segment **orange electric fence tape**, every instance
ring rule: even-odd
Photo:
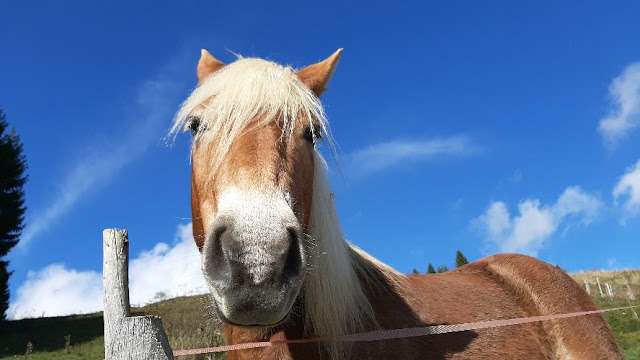
[[[437,325],[420,327],[372,331],[329,338],[318,338],[257,342],[237,344],[206,348],[182,350],[176,350],[173,352],[174,356],[179,356],[226,352],[230,351],[257,348],[277,346],[289,344],[319,343],[326,342],[348,342],[371,341],[406,338],[466,331],[516,325],[537,322],[562,319],[628,309],[639,307],[640,305],[632,306],[559,314],[487,321],[474,322],[461,324],[443,325]]]

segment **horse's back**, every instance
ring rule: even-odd
[[[587,293],[564,272],[548,264],[524,255],[505,254],[488,257],[446,273],[433,275],[407,275],[409,296],[405,299],[423,324],[452,324],[596,310],[596,305]],[[565,319],[494,328],[414,339],[411,343],[434,358],[449,359],[467,358],[560,359],[622,359],[609,326],[600,314]]]

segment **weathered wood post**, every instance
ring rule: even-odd
[[[104,313],[104,333],[105,353],[107,360],[113,356],[109,353],[113,339],[112,334],[117,332],[117,328],[120,320],[130,316],[130,307],[128,285],[128,256],[129,250],[128,231],[119,229],[105,229],[103,232],[103,291]]]
[[[174,359],[169,343],[160,318],[156,316],[146,316],[130,317],[130,309],[128,285],[128,256],[129,244],[127,231],[118,229],[106,229],[103,233],[103,244],[104,258],[103,265],[104,311],[104,331],[105,359],[125,360],[150,359],[165,360]]]
[[[604,297],[605,296],[602,290],[602,288],[598,278],[596,278],[597,283],[599,291],[601,297]]]
[[[630,286],[627,281],[626,286],[629,298],[630,302],[631,301],[635,300],[635,297],[632,290]]]
[[[614,295],[612,287],[610,284],[611,283],[605,283],[605,288],[608,296],[610,300],[612,300],[614,299]]]
[[[590,291],[590,287],[589,283],[585,278],[583,281],[584,283],[586,292],[590,295],[591,294]]]

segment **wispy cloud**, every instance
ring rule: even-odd
[[[617,206],[620,198],[627,198],[623,202],[622,208],[623,212],[622,223],[626,222],[628,218],[640,215],[640,159],[633,167],[629,168],[616,185],[613,190],[613,198]]]
[[[106,183],[126,165],[138,159],[150,145],[158,143],[169,123],[176,108],[181,92],[185,86],[174,78],[173,72],[179,62],[180,56],[170,62],[157,76],[141,84],[137,90],[134,99],[135,105],[129,115],[124,117],[128,124],[125,136],[111,134],[112,138],[117,140],[108,142],[97,140],[91,142],[101,146],[95,145],[83,152],[87,155],[78,160],[67,172],[66,178],[59,180],[59,190],[47,206],[41,209],[36,209],[34,215],[28,214],[27,224],[17,248],[26,248],[36,237],[44,232],[59,219],[68,213],[85,194],[100,184]]]
[[[512,217],[509,212],[505,203],[500,201],[491,203],[484,214],[472,220],[472,225],[484,233],[486,244],[491,248],[495,248],[500,252],[514,252],[527,254],[535,256],[545,243],[557,230],[563,224],[577,219],[584,224],[588,224],[596,218],[604,205],[598,197],[584,192],[577,186],[572,186],[567,188],[553,205],[542,205],[538,199],[529,199],[521,201],[518,205],[519,215]]]
[[[511,183],[518,183],[522,182],[523,178],[523,174],[521,170],[520,169],[516,169],[512,175],[507,178],[507,181]]]
[[[621,75],[614,79],[609,88],[610,96],[612,97],[613,103],[608,116],[600,120],[599,127],[600,132],[609,144],[614,145],[622,138],[626,137],[631,130],[640,126],[640,61],[627,66],[624,70]]]
[[[52,264],[39,271],[30,271],[26,281],[17,289],[17,295],[9,306],[8,317],[12,319],[45,316],[57,316],[102,311],[103,304],[102,274],[94,271],[80,271],[68,268],[63,264]],[[191,224],[178,226],[173,246],[160,242],[151,250],[142,252],[139,256],[130,261],[129,273],[130,298],[131,304],[147,304],[160,292],[169,297],[206,293],[206,286],[200,267],[200,256],[191,234]]]
[[[349,172],[356,177],[363,177],[389,169],[400,163],[408,161],[422,161],[430,159],[445,157],[460,157],[474,155],[482,152],[481,148],[473,143],[467,136],[461,135],[449,137],[437,138],[422,141],[410,140],[398,140],[374,145],[361,149],[355,151],[347,155],[344,160]]]

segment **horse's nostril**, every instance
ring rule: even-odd
[[[299,232],[295,228],[289,227],[287,229],[289,240],[289,247],[287,251],[286,257],[283,269],[283,277],[287,278],[291,278],[295,277],[299,275],[302,267],[302,255],[300,251],[300,239]]]
[[[225,247],[223,244],[223,236],[227,231],[228,227],[225,225],[220,225],[215,228],[211,237],[212,243],[210,247],[211,254],[216,258],[221,259],[229,255],[225,253]]]
[[[214,230],[213,237],[214,242],[219,245],[221,241],[221,238],[224,233],[227,229],[227,227],[226,225],[223,225],[219,226]]]

